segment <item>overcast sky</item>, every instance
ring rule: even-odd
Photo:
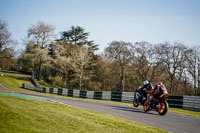
[[[22,43],[21,39],[25,37],[27,33],[27,30],[31,24],[36,24],[40,21],[56,26],[56,32],[59,38],[59,32],[69,30],[72,25],[84,27],[85,31],[90,33],[89,39],[94,41],[98,44],[100,49],[99,52],[103,51],[107,44],[115,40],[128,42],[145,41],[155,44],[167,41],[171,43],[176,42],[181,42],[187,45],[193,46],[194,45],[200,45],[200,0],[0,0],[0,19],[7,22],[9,30],[12,34],[12,38],[16,40],[21,44]]]

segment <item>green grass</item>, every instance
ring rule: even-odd
[[[190,116],[196,117],[200,117],[200,112],[187,110],[175,108],[169,108],[169,112],[179,114]]]
[[[137,133],[156,132],[168,132],[160,129],[124,119],[110,115],[73,107],[55,103],[49,103],[33,100],[19,98],[7,96],[0,95],[0,132],[5,133],[17,133],[21,132],[27,133],[27,132],[62,133],[66,133],[64,132],[70,133],[74,132],[89,133],[113,133],[117,132],[122,133],[126,133],[133,132]]]
[[[10,89],[14,89],[23,91],[27,91],[28,92],[41,94],[41,93],[28,90],[22,89],[21,86],[22,83],[28,84],[32,84],[31,83],[28,79],[24,78],[18,78],[12,77],[0,76],[0,83],[2,83],[2,85]],[[73,99],[80,100],[90,101],[97,102],[109,103],[118,104],[129,106],[134,106],[130,103],[126,103],[111,101],[98,100],[90,99],[79,98],[71,97],[61,96],[52,94],[44,93],[42,94],[47,95],[53,96],[60,97]],[[191,116],[196,117],[200,117],[200,112],[186,110],[173,108],[169,108],[169,112],[179,114]]]
[[[15,71],[4,70],[0,70],[0,74],[3,74],[14,75],[27,77],[31,77],[31,75],[29,74],[24,73]]]
[[[1,82],[3,86],[9,88],[10,89],[23,90],[21,89],[22,83],[28,84],[31,84],[30,80],[26,78],[14,77],[0,76],[0,84]]]

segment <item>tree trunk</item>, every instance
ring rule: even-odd
[[[82,88],[82,73],[81,71],[80,77],[79,86],[79,90],[83,89]]]
[[[120,90],[123,91],[125,90],[125,71],[123,67],[121,67],[121,77],[120,86]]]
[[[38,81],[40,81],[41,77],[41,73],[42,65],[41,58],[39,64],[38,77]]]
[[[67,81],[68,83],[67,79],[68,81],[67,76],[67,72],[65,72],[65,88],[67,88]],[[69,88],[68,87],[68,89],[69,89]]]
[[[71,74],[71,70],[69,70],[67,74],[68,76],[67,75],[68,85],[68,89],[71,89],[71,81],[70,83],[71,77],[70,79]],[[66,82],[67,84],[67,81]]]
[[[123,90],[121,91],[125,91],[125,69],[123,72],[123,82],[122,80]]]
[[[173,94],[173,77],[170,77],[170,92],[169,93]]]

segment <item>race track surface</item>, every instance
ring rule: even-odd
[[[26,92],[8,89],[0,85],[0,89],[2,90],[13,91],[21,94],[43,98],[60,103],[70,105],[76,107],[82,108],[94,111],[101,112],[116,116],[130,120],[146,124],[152,126],[160,128],[166,130],[170,132],[179,133],[199,133],[200,131],[200,118],[193,117],[182,115],[170,113],[169,112],[164,116],[159,116],[157,112],[153,111],[146,113],[141,109],[143,108],[135,108],[133,107],[116,104],[105,103],[88,101],[77,100],[59,97],[49,96],[41,94],[37,94]]]

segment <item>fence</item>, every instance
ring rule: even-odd
[[[39,91],[41,92],[54,94],[68,96],[72,97],[85,98],[102,100],[106,100],[117,101],[121,102],[132,103],[134,98],[134,92],[127,92],[109,91],[105,91],[101,92],[97,91],[86,91],[74,89],[67,89],[55,88],[35,87],[32,85],[21,84],[23,88],[35,91]],[[200,111],[200,96],[186,96],[170,95],[167,100],[169,104],[170,107],[179,108],[185,109],[188,110]]]
[[[200,111],[200,96],[183,96],[183,109],[190,110]]]

